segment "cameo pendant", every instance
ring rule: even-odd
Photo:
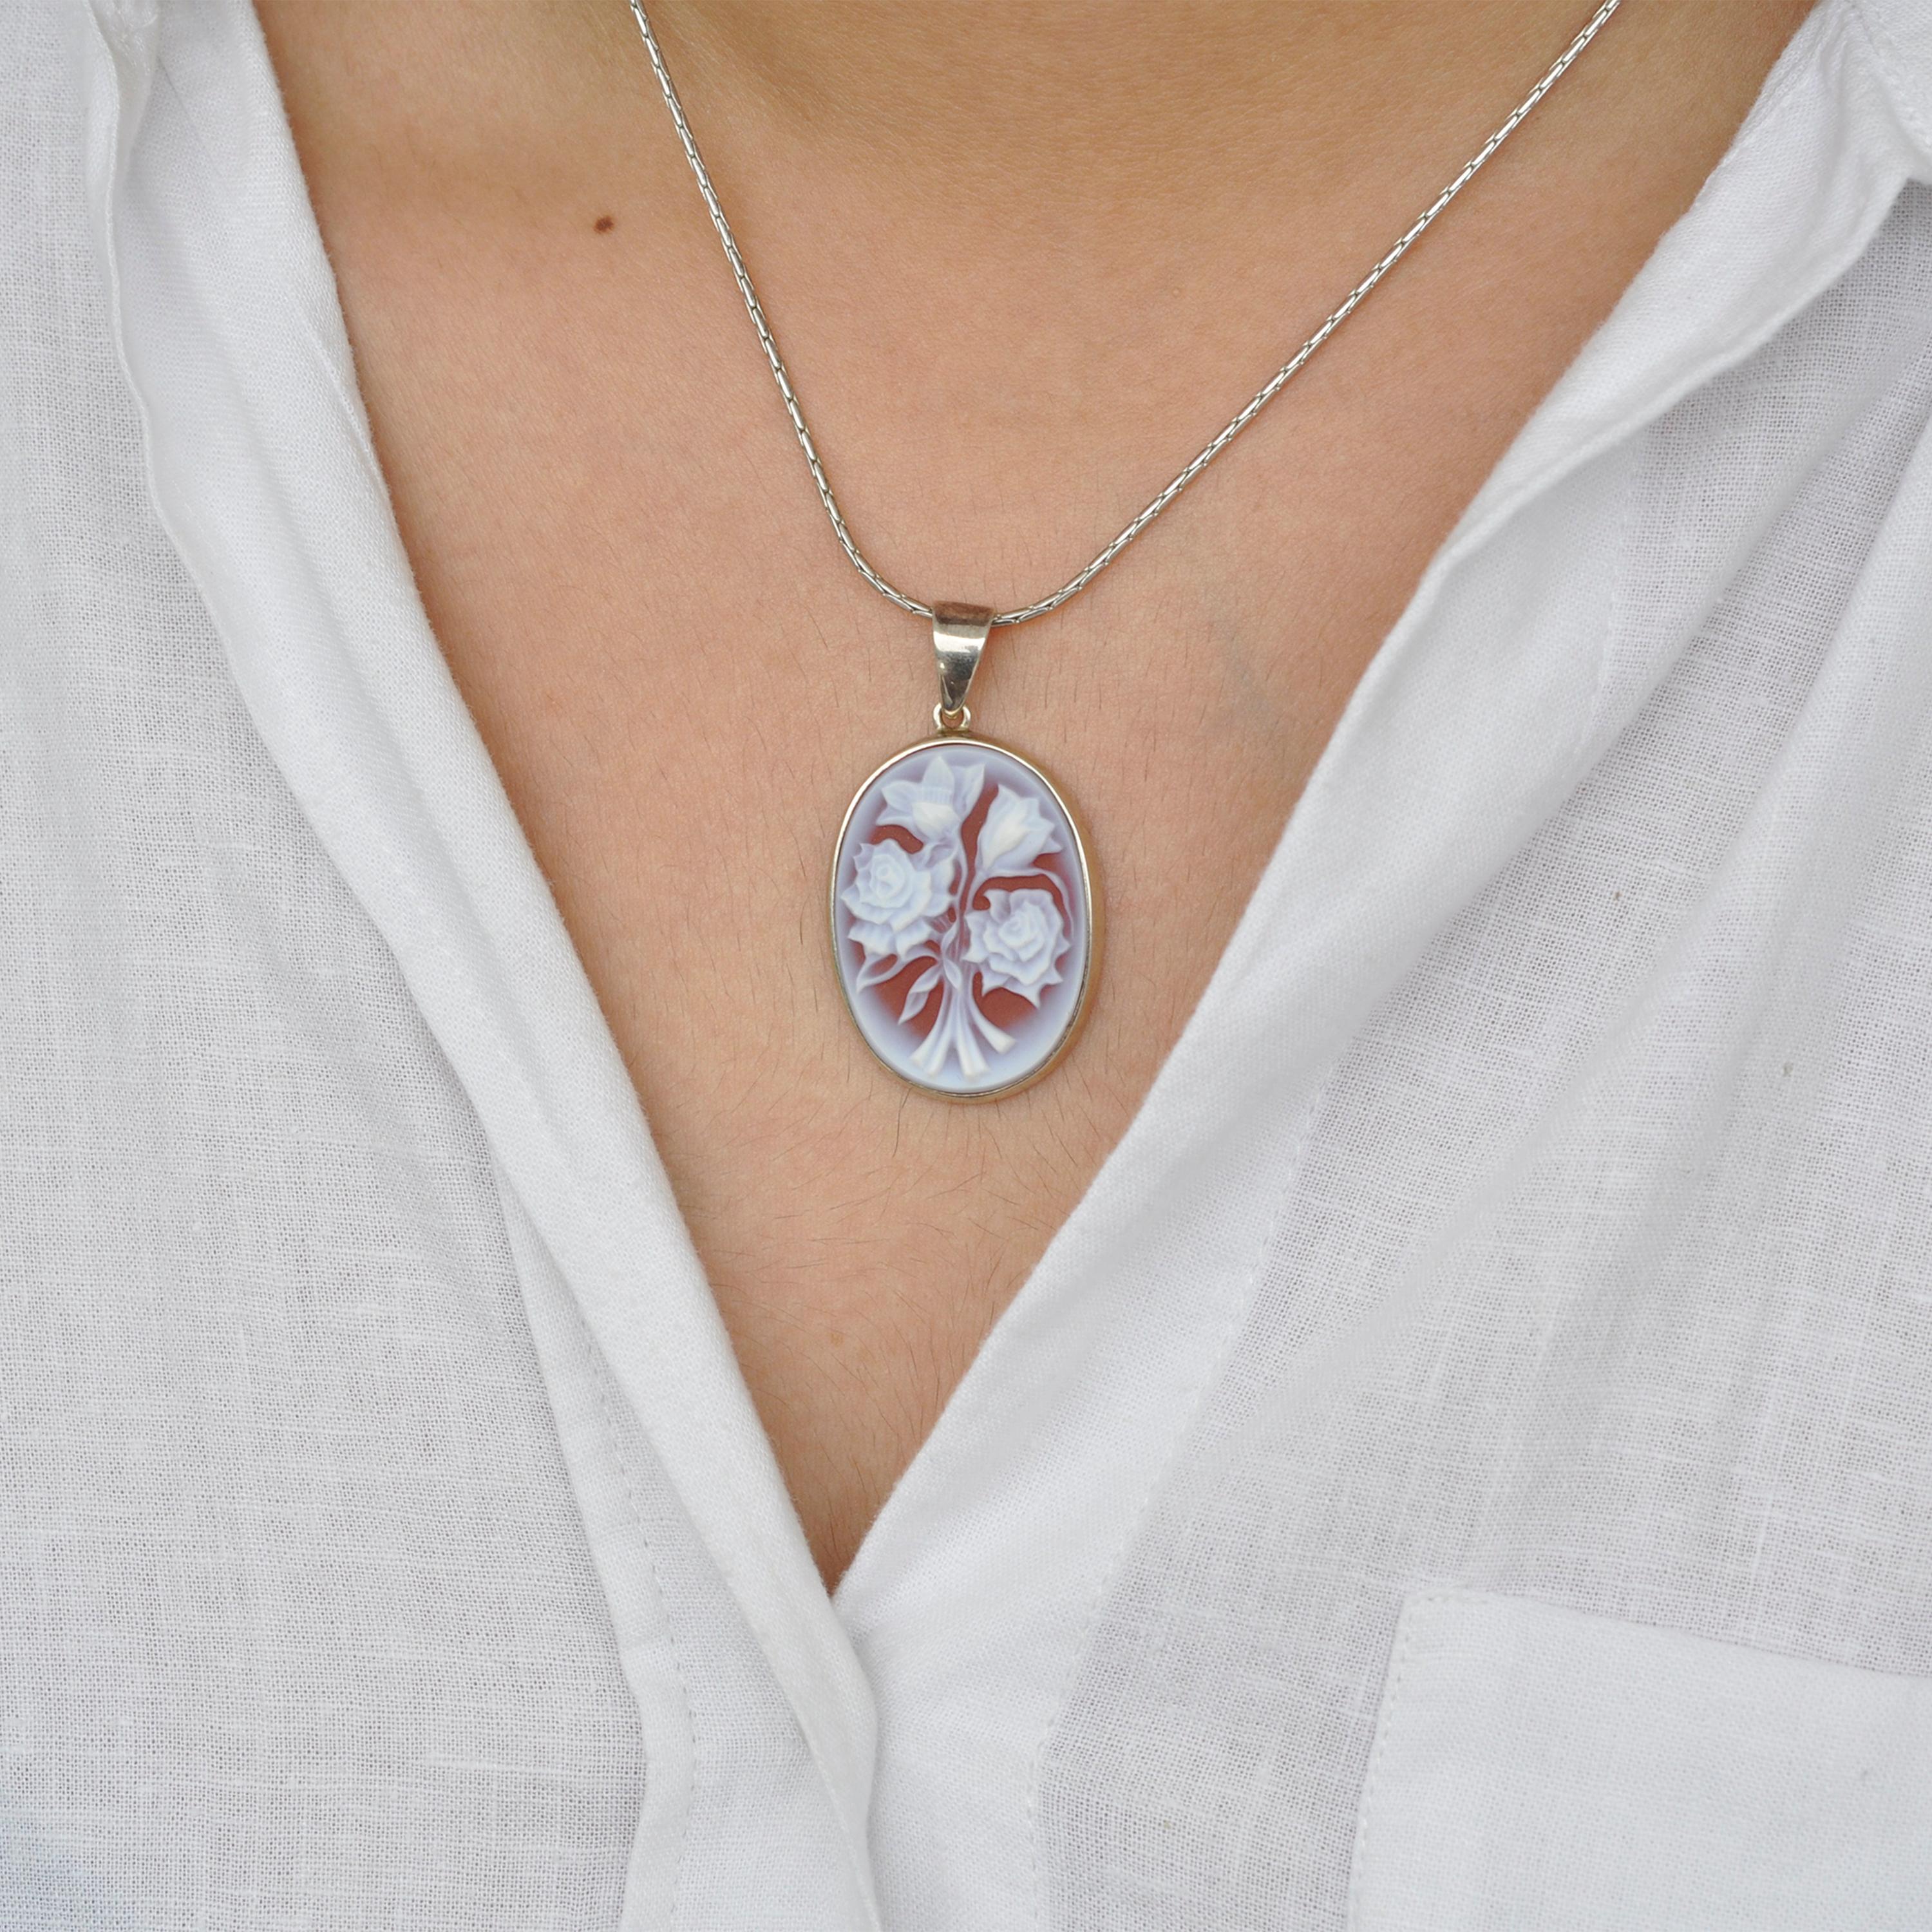
[[[831,934],[841,988],[858,1030],[878,1059],[908,1083],[947,1100],[979,1100],[1013,1093],[1046,1073],[1071,1046],[1096,980],[1100,912],[1084,838],[1072,810],[1043,771],[1016,753],[970,734],[966,696],[987,638],[992,613],[975,607],[940,604],[933,615],[941,689],[933,736],[896,754],[865,781],[848,808],[834,849],[830,896]]]

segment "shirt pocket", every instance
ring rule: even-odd
[[[1932,1928],[1932,1681],[1784,1655],[1533,1602],[1468,1590],[1414,1594],[1400,1616],[1358,1817],[1346,1924],[1354,1932],[1875,1932]]]

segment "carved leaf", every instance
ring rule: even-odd
[[[936,964],[928,968],[909,989],[906,1000],[899,1018],[902,1024],[910,1021],[922,1011],[941,978],[940,968]]]

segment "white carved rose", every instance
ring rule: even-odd
[[[950,904],[954,864],[952,855],[944,850],[913,854],[892,840],[862,846],[856,856],[854,881],[840,896],[852,916],[848,933],[872,957],[906,957],[934,937],[934,922]]]
[[[1052,826],[1034,797],[1003,785],[999,787],[980,834],[976,852],[976,868],[982,878],[1018,874],[1030,869],[1041,855],[1060,850]]]
[[[935,753],[928,761],[918,778],[889,781],[884,788],[887,806],[877,822],[881,826],[900,826],[914,832],[923,841],[942,840],[956,832],[980,795],[985,775],[984,762],[953,764],[944,753]]]
[[[1010,891],[996,888],[988,891],[986,909],[969,910],[965,915],[970,942],[964,958],[980,967],[985,988],[1010,988],[1036,1006],[1045,988],[1061,981],[1057,963],[1070,946],[1060,906],[1051,892],[1031,888]]]

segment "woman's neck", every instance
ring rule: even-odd
[[[1364,142],[1401,138],[1418,117],[1498,118],[1584,22],[1588,0],[656,0],[652,21],[694,87],[810,130],[815,142],[890,160],[902,176],[945,181],[1011,178],[1084,200],[1190,198],[1204,181],[1334,166]]]
[[[1042,443],[1081,454],[1079,482],[1111,505],[1150,488],[1322,316],[1479,146],[1591,16],[1586,0],[648,0],[657,33],[828,452],[890,494],[891,470],[932,448],[930,470],[989,478],[1038,467]],[[398,275],[428,276],[446,260],[516,259],[556,312],[549,336],[561,343],[582,295],[550,251],[587,231],[610,235],[600,261],[632,265],[677,342],[740,329],[723,268],[623,0],[257,0],[326,235],[381,252]],[[1702,181],[1808,0],[1630,0],[1457,212],[1376,308],[1414,301],[1444,316],[1534,265],[1576,287],[1625,274]],[[1028,506],[960,482],[979,524],[1010,518],[1016,573],[1036,545]],[[634,315],[625,338],[651,355]]]
[[[1342,177],[1412,155],[1427,176],[1480,140],[1585,21],[1587,0],[650,0],[652,20],[723,188],[809,153],[815,187],[896,200],[947,223],[964,220],[1040,240],[1130,209],[1123,248],[1163,230],[1198,230],[1265,206],[1322,206]],[[298,40],[309,61],[333,46],[346,111],[413,130],[416,160],[459,158],[481,170],[530,179],[567,127],[577,153],[632,154],[642,118],[658,119],[626,0],[260,0],[272,49]],[[1630,1],[1634,34],[1681,53],[1686,35],[1735,29],[1736,8],[1722,0]]]

